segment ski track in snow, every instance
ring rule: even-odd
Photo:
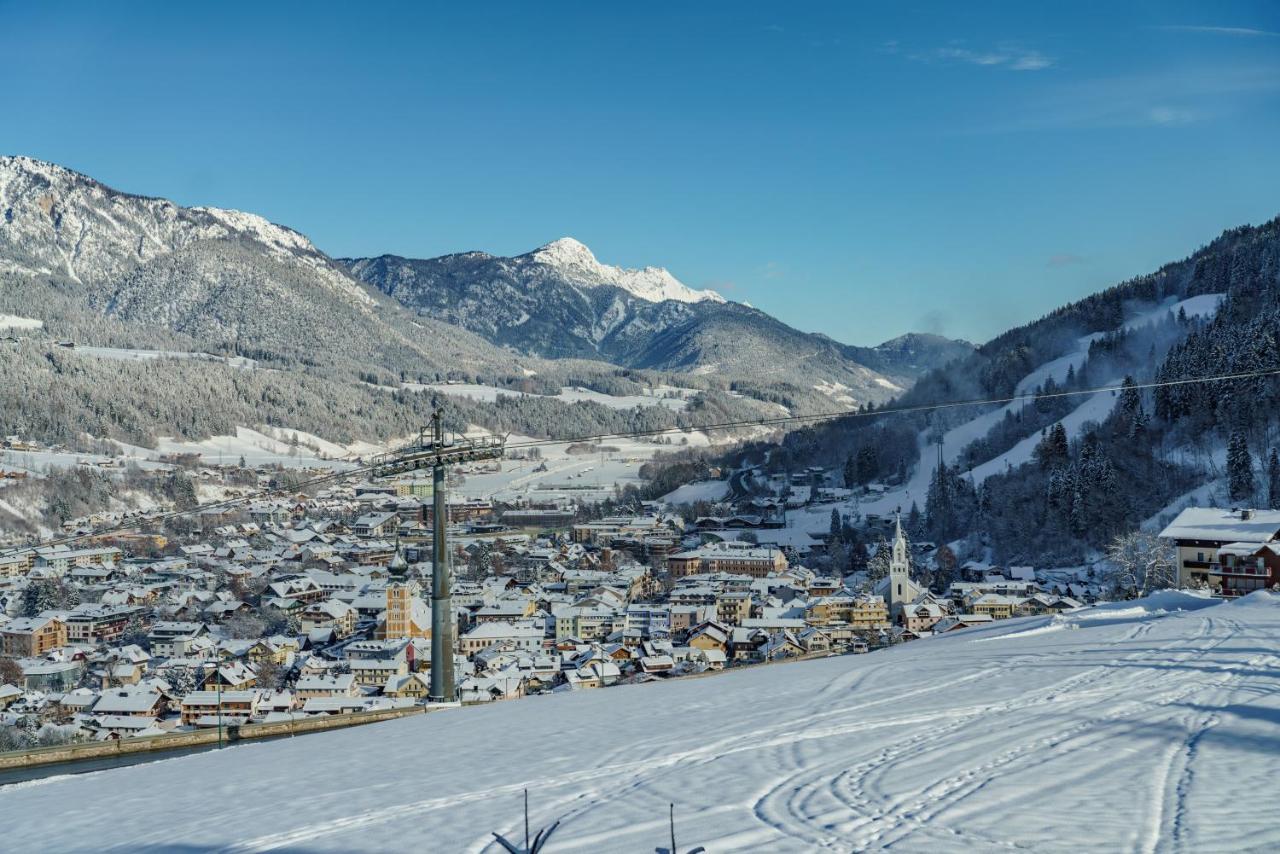
[[[0,789],[0,813],[8,818],[6,848],[13,851],[168,850],[179,844],[227,852],[390,850],[412,836],[434,851],[497,852],[490,831],[521,835],[520,793],[528,787],[533,827],[562,821],[552,843],[556,852],[648,851],[665,839],[667,801],[675,801],[681,848],[704,844],[710,852],[741,851],[1129,851],[1276,850],[1280,828],[1242,794],[1269,787],[1280,714],[1280,599],[1263,594],[1229,605],[1166,593],[1144,604],[1004,622],[874,653],[755,668],[718,676],[523,700],[269,743]],[[54,823],[46,819],[50,803],[77,804]],[[117,820],[141,809],[147,822]],[[1037,631],[1060,622],[1071,631]]]

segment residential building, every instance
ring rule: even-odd
[[[687,551],[667,555],[667,569],[673,579],[697,574],[720,573],[742,574],[755,578],[762,578],[771,573],[782,572],[788,568],[787,559],[780,549],[734,541],[718,543]]]
[[[68,644],[67,622],[60,616],[48,614],[41,616],[15,619],[0,626],[0,655],[10,658],[41,657],[49,651]]]
[[[1266,555],[1247,553],[1250,545],[1260,552],[1263,546],[1280,540],[1280,510],[1228,509],[1193,507],[1184,509],[1159,535],[1163,538],[1173,540],[1177,550],[1178,584],[1182,586],[1216,589],[1232,596],[1273,583],[1270,569],[1265,574],[1258,568],[1257,557],[1262,557],[1266,567]],[[1232,561],[1219,560],[1219,550],[1228,545],[1232,546],[1228,553]]]

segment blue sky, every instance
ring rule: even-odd
[[[1,2],[0,151],[60,162],[128,191],[253,211],[298,229],[333,256],[393,253],[424,257],[472,248],[512,255],[565,235],[577,237],[607,263],[664,265],[693,287],[712,287],[804,328],[863,345],[916,329],[981,340],[1067,301],[1187,254],[1228,227],[1280,215],[1280,5],[1272,2],[1003,4],[918,3],[462,4],[347,7],[318,4],[38,4]]]

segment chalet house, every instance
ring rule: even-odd
[[[340,638],[350,636],[355,630],[357,611],[349,605],[336,599],[332,599],[309,605],[300,612],[300,621],[302,632],[309,634],[318,629],[332,629],[335,635]]]
[[[639,669],[645,673],[663,675],[671,672],[675,666],[675,662],[671,655],[665,654],[661,655],[642,656],[639,661]]]
[[[360,516],[353,525],[353,532],[357,537],[366,538],[375,538],[391,536],[395,534],[399,519],[395,512],[378,512]]]
[[[181,701],[181,721],[183,725],[190,726],[208,727],[240,725],[248,722],[257,712],[261,694],[257,690],[234,691],[215,691],[203,690],[188,693]]]
[[[763,659],[762,650],[770,639],[769,633],[759,628],[736,627],[731,629],[728,654],[729,658],[734,661],[759,661]]]
[[[284,600],[294,600],[305,605],[324,600],[328,594],[325,589],[318,584],[314,578],[305,576],[289,576],[279,578],[268,585],[267,595]]]
[[[0,711],[3,711],[23,697],[23,689],[18,686],[10,684],[4,684],[0,686]]]
[[[197,622],[156,622],[148,635],[148,643],[153,654],[159,657],[175,658],[190,656],[195,648],[195,641],[207,635],[208,630],[205,624]]]
[[[1177,550],[1178,581],[1181,586],[1199,586],[1219,591],[1225,596],[1239,596],[1280,582],[1275,555],[1268,546],[1280,540],[1280,510],[1186,508],[1159,534],[1163,538],[1174,540]]]
[[[990,624],[993,618],[988,614],[956,614],[945,617],[934,625],[933,632],[939,634],[959,629]]]
[[[460,684],[458,691],[459,700],[464,703],[476,703],[518,698],[524,695],[524,684],[519,675],[498,674],[466,677]]]
[[[917,634],[930,631],[948,613],[940,603],[929,600],[906,607],[902,613],[904,626],[908,630]]]
[[[707,669],[716,671],[723,670],[727,662],[727,657],[723,650],[709,649],[691,649],[689,651],[689,660],[693,662],[703,664]]]
[[[757,649],[762,661],[774,661],[797,657],[805,653],[805,649],[793,634],[789,631],[778,631],[771,634],[762,646]]]
[[[416,700],[420,700],[429,696],[429,677],[416,672],[389,676],[382,689],[382,693],[386,696],[397,698],[408,698]]]
[[[103,693],[92,707],[92,713],[96,716],[103,715],[139,717],[152,721],[164,714],[168,708],[169,698],[157,690],[147,687],[132,687],[109,690]]]
[[[97,738],[107,740],[162,734],[154,719],[145,717],[121,715],[103,715],[95,714],[85,722],[89,729],[93,731]]]
[[[730,628],[712,621],[703,623],[692,631],[687,642],[687,646],[701,650],[717,650],[722,653],[727,653],[729,648]]]
[[[608,661],[594,660],[579,668],[565,672],[565,687],[570,690],[592,689],[609,686],[617,683],[621,678],[621,669],[615,664]]]
[[[241,691],[251,689],[256,685],[257,673],[253,666],[240,662],[230,662],[221,665],[211,674],[205,685],[206,691],[211,686],[221,685],[224,691]]]
[[[301,677],[296,684],[295,693],[298,699],[303,701],[314,698],[354,697],[359,694],[356,678],[352,673],[328,675],[310,675]]]

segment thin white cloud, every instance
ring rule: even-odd
[[[1194,110],[1159,105],[1148,108],[1147,117],[1151,124],[1162,125],[1183,125],[1196,121],[1201,117]]]
[[[1032,51],[1021,56],[1014,60],[1010,66],[1013,70],[1024,71],[1030,71],[1039,70],[1050,67],[1053,63],[1053,60],[1038,53],[1039,52]]]
[[[1270,31],[1245,27],[1186,25],[1166,25],[1156,28],[1164,31],[1204,33],[1222,35],[1250,37],[1275,37],[1280,36],[1280,32]]]
[[[1053,130],[1063,128],[1111,128],[1134,127],[1177,128],[1255,109],[1258,99],[1280,92],[1280,65],[1261,65],[1227,68],[1200,66],[1140,74],[1114,76],[1062,83],[1037,91],[1034,98],[1021,109],[1005,110],[1001,115],[956,132],[966,134]]]
[[[1039,71],[1050,67],[1055,64],[1055,60],[1038,51],[1013,45],[1002,45],[992,49],[971,49],[956,42],[948,46],[922,52],[913,52],[907,55],[911,60],[923,62],[957,62],[986,67],[996,67],[1016,71]],[[893,48],[890,52],[897,53],[897,42],[892,42]]]

